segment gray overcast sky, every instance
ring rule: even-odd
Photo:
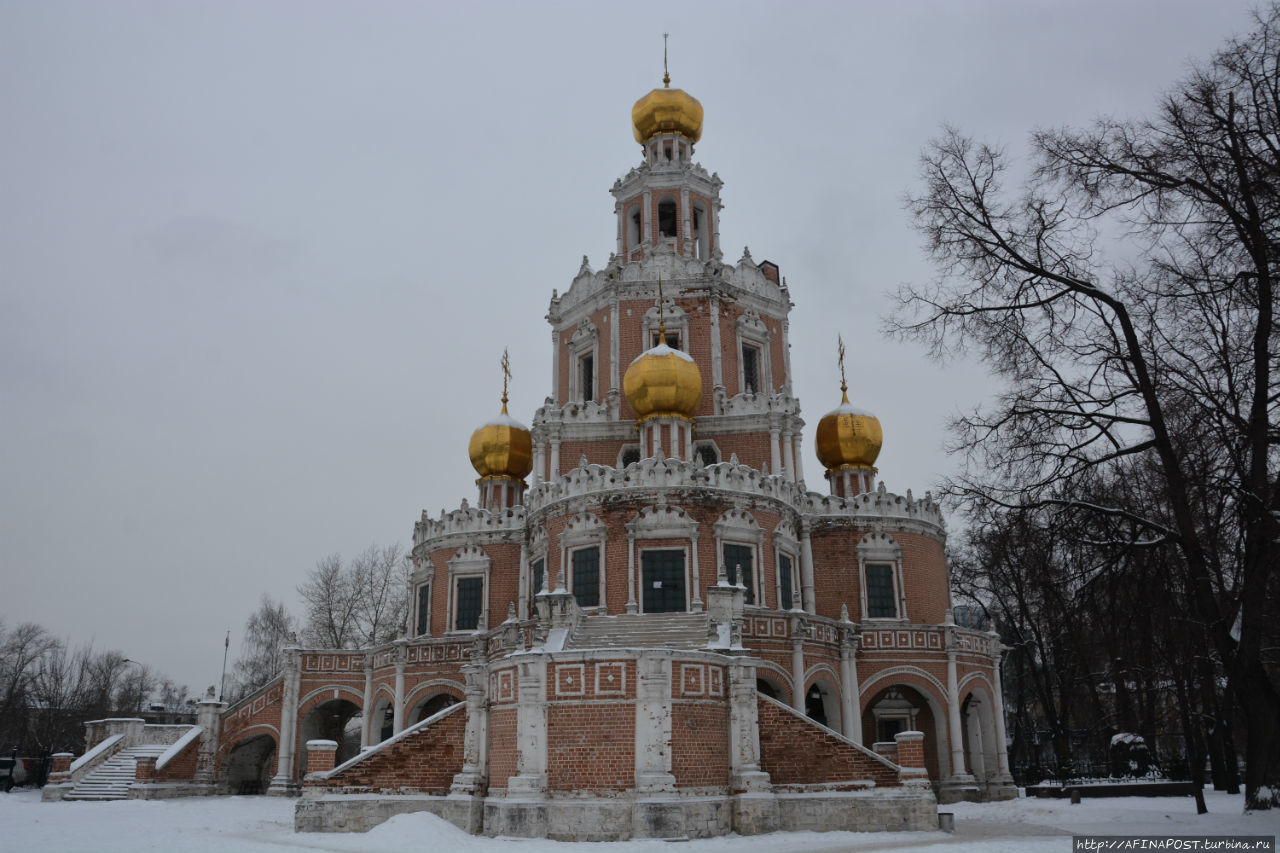
[[[672,82],[700,98],[707,115],[697,159],[726,180],[721,230],[727,261],[738,261],[742,246],[779,264],[792,289],[792,362],[807,421],[804,464],[810,488],[826,490],[812,448],[816,421],[839,401],[834,339],[841,332],[850,346],[850,400],[879,414],[886,436],[879,470],[890,490],[923,492],[955,465],[943,453],[946,418],[990,395],[995,386],[973,365],[938,366],[878,333],[890,289],[933,276],[902,208],[922,146],[944,121],[1020,153],[1035,126],[1082,125],[1101,115],[1140,116],[1197,60],[1250,26],[1249,4],[1233,0],[1113,2],[626,3],[68,2],[0,0],[0,619],[39,622],[72,642],[117,649],[198,689],[218,681],[225,629],[239,631],[263,591],[294,604],[296,586],[316,560],[335,551],[349,557],[371,543],[410,543],[413,520],[476,494],[465,448],[471,430],[497,412],[502,347],[510,347],[514,374],[511,412],[527,424],[550,387],[550,337],[544,318],[552,288],[566,290],[585,252],[599,269],[615,245],[610,184],[641,159],[628,124],[632,102],[661,82],[662,32],[670,32]]]

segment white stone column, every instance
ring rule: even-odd
[[[793,434],[794,448],[794,475],[795,482],[800,483],[804,482],[803,465],[802,442],[802,433],[798,430]]]
[[[551,334],[552,338],[552,382],[550,394],[551,400],[558,406],[560,402],[559,391],[560,336],[560,331],[553,329]]]
[[[395,644],[394,656],[395,662],[395,669],[393,723],[393,734],[399,734],[404,728],[405,710],[404,705],[405,683],[405,670],[407,659],[407,640],[398,640]]]
[[[277,772],[271,781],[268,793],[274,795],[292,795],[294,786],[294,774],[301,663],[301,650],[287,647],[284,651],[283,687],[281,710],[280,742],[278,746]]]
[[[534,442],[533,449],[533,485],[538,485],[544,481],[545,463],[545,454],[544,445],[540,440]]]
[[[683,430],[683,426],[684,422],[673,419],[670,424],[669,428],[670,432],[671,451],[670,455],[674,458],[678,458],[682,457],[680,440]]]
[[[621,387],[620,373],[619,310],[619,303],[615,289],[610,301],[610,368],[609,372],[610,378],[610,390],[617,393]],[[621,249],[618,254],[621,256]]]
[[[547,667],[546,658],[540,655],[526,657],[518,662],[517,733],[517,774],[508,780],[508,795],[525,795],[543,792],[547,786],[547,763],[548,725],[545,676]]]
[[[1001,668],[1001,652],[998,636],[993,634],[993,640],[996,646],[996,651],[992,658],[995,695],[993,699],[993,708],[998,768],[1001,782],[1012,785],[1012,778],[1008,763]]]
[[[843,683],[842,700],[842,731],[844,735],[859,744],[863,744],[862,724],[860,706],[860,690],[856,665],[857,637],[851,625],[841,630],[841,675]]]
[[[640,652],[637,661],[638,675],[635,732],[635,787],[637,794],[674,793],[675,778],[671,771],[672,715],[671,695],[672,667],[670,658],[663,652]]]
[[[777,475],[782,473],[782,463],[780,441],[780,429],[772,426],[769,431],[770,437],[770,454],[771,452],[770,471],[771,474]]]
[[[557,481],[560,475],[560,440],[554,437],[551,441],[551,449],[550,468],[548,474],[548,479],[551,483]]]
[[[528,619],[529,607],[528,593],[530,582],[530,569],[527,542],[522,540],[520,547],[519,570],[519,585],[517,605],[517,615],[520,620]]]
[[[815,606],[815,589],[813,557],[809,525],[807,521],[801,521],[801,571],[802,605],[804,610],[811,614],[816,613]]]
[[[710,318],[710,337],[712,368],[712,381],[713,389],[718,386],[723,386],[723,373],[720,326],[720,309],[718,295],[713,289],[708,302]],[[716,410],[715,414],[722,414]]]
[[[756,671],[755,664],[744,658],[733,658],[729,664],[730,718],[729,758],[730,764],[730,787],[732,791],[754,792],[770,790],[770,776],[760,769],[759,725],[758,721]]]
[[[373,686],[373,666],[372,653],[366,653],[363,663],[364,683],[361,717],[361,750],[371,746],[371,731],[374,699]]]
[[[625,220],[624,210],[621,201],[615,202],[615,215],[617,220],[616,251],[616,255],[621,258],[624,257],[625,247],[624,248]]]
[[[463,766],[459,773],[454,776],[450,791],[455,794],[474,795],[484,792],[487,775],[487,704],[488,666],[483,664],[469,664],[462,667],[466,683],[466,725],[464,733]]]
[[[642,240],[647,245],[652,245],[653,239],[652,218],[653,220],[652,195],[651,191],[647,190],[643,193],[643,205]]]
[[[650,431],[653,452],[653,456],[658,459],[665,459],[663,449],[660,424],[655,421],[651,421],[646,425]]]
[[[690,197],[688,187],[681,187],[680,201],[681,207],[681,255],[688,256],[692,253],[693,238],[691,226]]]
[[[198,724],[201,729],[197,749],[197,760],[194,781],[199,784],[211,785],[216,781],[217,769],[217,755],[219,750],[221,725],[221,712],[227,707],[227,703],[215,699],[212,690],[198,705]]]
[[[691,544],[691,571],[692,579],[691,602],[691,610],[695,612],[701,612],[703,608],[703,602],[701,598],[700,587],[701,589],[698,550],[699,533],[696,529],[691,532],[690,540]]]
[[[792,617],[791,621],[792,637],[792,678],[793,682],[792,705],[800,714],[805,714],[805,673],[802,630],[803,626],[799,617]]]
[[[789,390],[793,388],[793,383],[791,369],[791,364],[789,338],[789,318],[784,317],[781,322],[782,336],[782,349],[786,375],[784,383]]]
[[[636,553],[634,531],[630,524],[627,525],[628,554],[627,584],[628,596],[625,612],[634,614],[639,611],[636,596]]]
[[[693,463],[695,459],[692,431],[692,424],[686,422],[683,426],[686,452],[686,462]]]
[[[787,479],[796,483],[795,461],[792,437],[789,428],[784,428],[782,436],[782,443],[784,458],[784,462],[787,474]]]

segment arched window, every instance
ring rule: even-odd
[[[658,203],[658,223],[660,235],[664,237],[677,237],[677,209],[676,202],[671,199],[664,199]]]

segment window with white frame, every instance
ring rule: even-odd
[[[765,533],[749,511],[735,508],[725,512],[713,526],[719,556],[731,583],[740,583],[746,587],[745,603],[753,605],[763,604],[763,596],[757,595],[761,587],[758,574],[759,564],[758,555]]]
[[[416,636],[428,635],[430,628],[430,617],[431,585],[429,582],[417,586],[416,605]]]
[[[741,393],[772,393],[772,383],[769,353],[770,334],[768,328],[754,309],[748,309],[738,320],[736,324],[739,351],[738,368],[739,389]]]
[[[559,537],[562,557],[562,577],[582,608],[598,608],[603,604],[606,581],[606,569],[604,561],[604,547],[607,536],[607,528],[594,514],[584,512],[573,516]]]
[[[866,619],[907,619],[901,571],[901,548],[894,538],[877,529],[864,536],[855,550],[859,562],[862,592],[862,613]]]
[[[624,468],[629,465],[641,461],[640,448],[638,444],[627,444],[622,447],[619,452],[618,463],[618,468]]]
[[[694,452],[695,460],[704,467],[720,463],[720,454],[717,446],[714,441],[704,440],[694,442]]]
[[[664,294],[664,305],[661,311],[656,305],[648,309],[642,319],[643,339],[650,348],[664,342],[670,347],[684,351],[689,339],[689,316],[674,300],[669,294]],[[659,332],[660,327],[665,327],[665,338],[660,339]]]
[[[449,589],[449,628],[455,631],[471,631],[487,628],[486,594],[492,561],[479,546],[467,546],[462,548],[448,561]]]
[[[546,561],[544,557],[540,557],[530,562],[530,598],[536,596],[542,589],[545,582],[545,571]]]
[[[595,401],[598,389],[598,329],[588,320],[583,320],[567,343],[570,360],[570,383],[569,396],[571,400],[582,401]]]
[[[571,571],[571,590],[581,608],[592,608],[600,606],[600,548],[596,545],[573,550],[570,557]]]
[[[455,630],[474,630],[479,627],[483,610],[484,578],[479,576],[455,578]]]

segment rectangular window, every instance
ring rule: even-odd
[[[672,549],[648,549],[641,552],[642,594],[642,604],[644,613],[681,612],[687,610],[685,587],[685,551]]]
[[[668,347],[672,349],[681,350],[679,332],[665,332],[665,342]],[[663,342],[659,333],[655,331],[651,337],[651,344],[654,348]]]
[[[897,616],[893,580],[893,567],[887,564],[868,564],[865,569],[868,618],[893,618]]]
[[[430,583],[421,585],[418,589],[417,607],[416,634],[420,636],[428,633],[429,628],[430,606]]]
[[[478,627],[482,608],[483,588],[484,580],[480,577],[459,578],[456,583],[456,603],[455,630],[473,630]]]
[[[760,391],[759,367],[759,350],[754,347],[743,345],[742,350],[743,384],[743,391],[749,393],[756,393]]]
[[[580,607],[599,607],[599,556],[600,552],[598,547],[577,549],[572,554],[573,592]]]
[[[754,593],[752,579],[752,547],[734,544],[724,544],[724,559],[730,583],[736,583],[741,582],[746,588],[745,603],[754,604]]]
[[[581,400],[586,401],[594,400],[595,395],[594,380],[594,358],[592,354],[582,356],[579,360],[579,387],[581,391]]]
[[[532,590],[531,595],[536,596],[542,589],[544,581],[545,565],[545,560],[540,558],[534,561],[531,565],[531,582]]]
[[[792,572],[792,560],[790,556],[785,554],[780,554],[778,561],[780,596],[779,609],[790,609],[794,608],[793,595]]]

